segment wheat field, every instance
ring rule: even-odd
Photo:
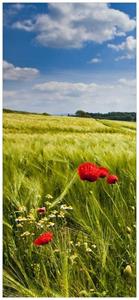
[[[126,122],[68,117],[18,114],[10,113],[3,113],[3,171],[4,177],[3,186],[3,297],[136,297],[136,292],[136,124],[132,122]],[[77,167],[84,162],[92,162],[109,169],[111,174],[116,174],[119,179],[118,183],[111,185],[107,184],[106,179],[101,179],[95,182],[82,181],[77,174]],[[53,231],[53,240],[48,244],[36,248],[33,242],[42,232]],[[39,215],[36,210],[41,207],[45,207],[46,211],[45,215]]]

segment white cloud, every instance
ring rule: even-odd
[[[58,93],[63,97],[68,96],[77,97],[85,95],[90,95],[95,92],[99,89],[101,88],[106,89],[104,88],[110,89],[114,87],[111,85],[106,86],[104,85],[99,85],[93,82],[94,83],[84,83],[80,82],[78,83],[64,82],[50,81],[48,82],[41,83],[39,84],[35,84],[33,87],[34,90],[36,90],[49,94],[53,94],[54,96],[55,92],[57,95]]]
[[[94,64],[96,64],[101,62],[103,61],[99,58],[92,58],[89,62],[89,63]]]
[[[126,55],[122,55],[115,58],[115,62],[116,60],[117,62],[123,60],[127,60],[132,59],[135,57],[133,55],[127,54]]]
[[[4,61],[3,64],[3,76],[4,80],[30,80],[37,76],[39,74],[39,70],[38,70],[35,68],[20,67],[16,67],[12,64],[7,62],[8,61]]]
[[[14,3],[16,4],[12,4],[11,9],[12,7],[12,10],[16,12],[16,13],[24,8],[24,4],[20,3]]]
[[[17,29],[24,30],[30,32],[36,32],[36,41],[40,44],[44,46],[64,48],[79,48],[83,47],[86,42],[93,42],[102,43],[110,40],[117,36],[125,35],[126,32],[131,31],[135,28],[136,23],[134,19],[130,19],[128,15],[123,12],[111,8],[108,4],[102,3],[49,3],[48,6],[49,10],[49,14],[37,14],[34,18],[21,21],[19,20],[12,25],[12,27]]]
[[[108,44],[108,47],[113,49],[117,51],[124,50],[131,51],[135,50],[136,46],[136,39],[132,36],[128,36],[125,41],[120,44],[114,45],[116,44]]]
[[[136,39],[132,36],[128,36],[125,41],[120,44],[108,44],[108,47],[118,52],[122,51],[126,54],[120,56],[115,59],[117,61],[125,59],[133,59],[135,57],[136,49]]]
[[[20,21],[18,21],[11,26],[14,28],[24,30],[29,32],[34,31],[34,23],[33,25],[32,20],[26,20],[22,22]]]
[[[92,112],[124,111],[136,111],[136,88],[134,79],[125,78],[121,78],[111,84],[105,83],[94,83],[96,82],[89,83],[79,82],[75,83],[69,82],[65,82],[51,81],[40,83],[26,87],[20,88],[16,86],[14,90],[5,90],[4,95],[4,107],[8,107],[14,109],[30,111],[55,113],[74,113],[76,110],[81,109]]]
[[[18,12],[22,10],[23,8],[24,10],[25,5],[22,3],[12,3],[9,7],[5,9],[4,7],[4,14],[5,12],[7,16],[12,16],[13,14],[13,16],[17,14],[18,14]]]
[[[4,13],[3,15],[4,25],[8,25],[12,19],[13,18],[24,8],[24,4],[18,3],[12,3],[11,5],[5,8],[5,3],[4,6],[3,13]]]
[[[21,14],[27,15],[25,14],[29,12],[28,11],[29,9],[31,13],[34,12],[34,8],[36,11],[35,5],[34,5],[30,3],[4,3],[3,6],[3,17],[4,25],[10,27],[11,27],[12,23],[14,23],[18,16],[19,13],[21,17]]]
[[[136,87],[136,79],[131,79],[131,80],[124,78],[120,78],[118,82],[122,85],[129,87]]]

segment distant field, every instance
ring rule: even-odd
[[[42,116],[4,113],[3,117],[4,135],[3,159],[4,177],[4,198],[3,202],[4,236],[4,297],[136,297],[136,221],[135,217],[136,205],[136,123],[119,121],[97,120],[81,118]],[[77,167],[86,160],[108,168],[112,174],[116,174],[119,179],[118,184],[108,185],[105,178],[93,183],[81,180],[77,174]],[[46,231],[52,231],[54,235],[53,241],[47,245],[40,247],[35,247],[32,242],[37,236]],[[37,207],[46,207],[46,216],[40,216],[36,213]],[[125,275],[124,270],[127,265],[131,266],[132,273]]]

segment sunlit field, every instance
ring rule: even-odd
[[[136,214],[136,123],[126,122],[65,117],[57,117],[4,113],[3,171],[4,175],[3,219],[4,223],[3,228],[3,253],[4,257],[3,286],[3,293],[5,297],[136,297],[136,291]],[[106,178],[100,179],[94,182],[85,181],[81,180],[77,172],[78,166],[84,162],[91,162],[109,169],[110,173],[116,175],[119,180],[114,184],[108,184]],[[44,232],[53,232],[53,239],[47,244],[38,246],[33,243],[36,238]],[[44,208],[44,213],[39,213],[38,208]]]

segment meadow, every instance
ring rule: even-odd
[[[136,292],[136,124],[132,122],[86,119],[81,118],[31,115],[3,113],[3,170],[4,176],[3,185],[3,297],[136,297]],[[116,174],[119,179],[117,183],[112,185],[108,184],[105,179],[100,179],[95,182],[82,181],[77,173],[78,166],[84,162],[93,162],[100,166],[108,168],[112,174]],[[53,240],[48,244],[38,247],[32,243],[42,232],[53,231]],[[45,206],[45,214],[38,214],[37,209]]]

